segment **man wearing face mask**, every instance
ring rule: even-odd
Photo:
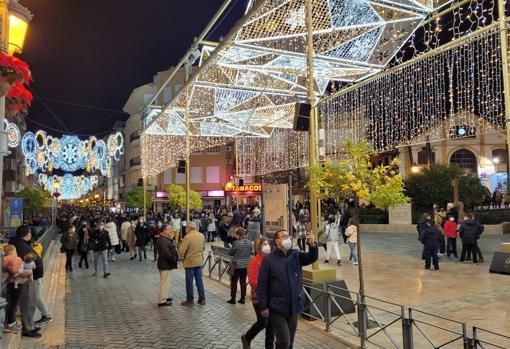
[[[304,295],[302,279],[302,267],[314,263],[318,258],[318,247],[312,234],[306,234],[306,242],[309,246],[309,252],[302,252],[292,248],[292,241],[287,232],[283,230],[275,234],[276,250],[263,258],[260,268],[257,289],[257,295],[262,317],[268,317],[273,329],[277,349],[285,349],[292,348],[298,321],[298,316],[304,310]]]
[[[94,260],[94,266],[95,270],[93,276],[97,276],[97,269],[99,257],[101,257],[103,266],[104,278],[107,278],[110,274],[108,271],[108,252],[112,247],[111,241],[108,232],[104,230],[105,225],[103,221],[99,221],[97,225],[97,229],[92,232],[90,239],[91,244],[93,252]]]

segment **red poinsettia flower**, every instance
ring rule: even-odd
[[[12,85],[15,81],[23,83],[29,84],[32,79],[30,70],[28,64],[22,60],[16,57],[7,55],[3,52],[0,52],[0,81],[5,81]]]

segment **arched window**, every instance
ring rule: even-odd
[[[504,149],[494,149],[492,152],[492,161],[496,163],[506,163],[507,161],[507,151]]]
[[[475,154],[471,151],[464,148],[456,150],[451,156],[450,159],[450,164],[458,166],[464,170],[469,173],[477,173],[477,160]]]

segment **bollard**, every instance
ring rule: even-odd
[[[326,299],[326,331],[329,332],[331,331],[331,293],[332,295],[330,286],[327,288]]]
[[[403,306],[401,306],[402,325],[403,339],[403,349],[413,349],[413,326],[412,313],[411,315],[412,310],[410,308],[409,311],[409,316],[407,319],[405,316],[405,310]]]
[[[209,277],[211,277],[212,273],[211,267],[212,265],[212,261],[211,263],[212,258],[213,254],[212,256],[212,251],[209,251],[208,261]]]

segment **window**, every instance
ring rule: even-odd
[[[130,160],[130,167],[139,166],[141,165],[141,158],[139,157],[135,157]]]
[[[494,149],[492,152],[492,161],[495,163],[506,163],[507,161],[507,151],[504,149]]]
[[[471,151],[465,148],[456,150],[451,156],[450,159],[450,164],[456,165],[465,170],[465,172],[472,173],[477,173],[477,160],[475,154]]]
[[[163,181],[163,185],[170,184],[172,183],[172,170],[170,169],[164,172]]]
[[[175,184],[184,184],[186,181],[186,175],[183,173],[176,173],[175,182]]]
[[[220,167],[218,166],[208,166],[206,169],[206,183],[219,184],[220,182]]]
[[[215,146],[213,147],[207,148],[207,153],[210,154],[219,154],[221,151],[221,147],[219,146]]]
[[[136,131],[132,133],[131,132],[130,139],[130,143],[140,138],[140,133],[138,129],[137,131]]]
[[[190,183],[198,184],[203,183],[203,167],[191,167],[190,172]]]

